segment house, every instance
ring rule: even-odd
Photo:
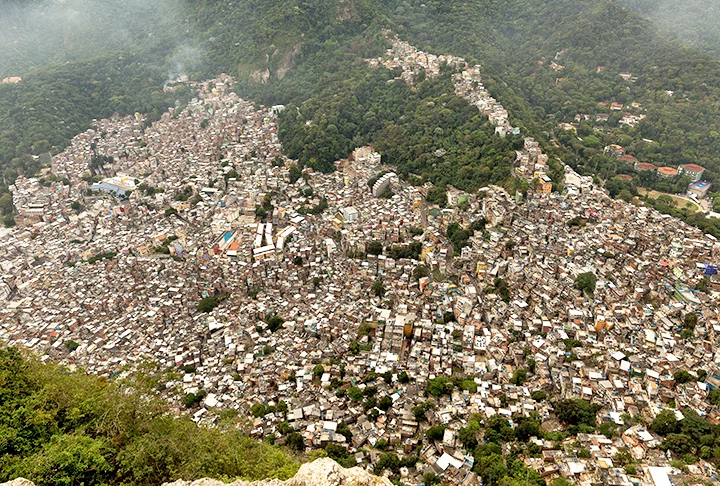
[[[340,212],[343,218],[347,222],[351,222],[356,221],[359,217],[359,213],[356,208],[350,206],[341,209]]]
[[[537,193],[542,194],[550,194],[552,191],[552,181],[546,174],[540,178]]]
[[[618,157],[618,159],[623,161],[634,166],[638,163],[638,160],[633,156],[629,154],[625,154]]]
[[[614,156],[619,157],[625,155],[625,151],[623,147],[619,145],[615,144],[612,144],[605,147],[604,151]]]
[[[674,168],[665,166],[657,168],[657,172],[659,177],[667,179],[670,179],[678,175],[678,170]]]
[[[712,186],[711,182],[703,181],[697,181],[690,184],[688,188],[688,194],[697,196],[697,198],[702,199],[706,198],[708,193]]]
[[[678,171],[679,175],[684,176],[688,176],[692,182],[696,182],[701,179],[705,169],[697,164],[686,164],[678,166]]]
[[[632,78],[632,74],[628,72],[622,72],[618,75],[626,81],[630,81]]]
[[[635,170],[640,171],[656,171],[658,167],[650,163],[644,162],[636,162],[634,166]]]

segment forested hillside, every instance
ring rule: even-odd
[[[133,41],[127,50],[107,40],[113,51],[87,61],[46,65],[49,61],[73,58],[73,41],[50,59],[37,58],[21,83],[0,86],[0,166],[11,169],[3,175],[6,185],[19,170],[36,168],[25,155],[61,149],[72,135],[86,128],[92,118],[137,111],[157,114],[187,93],[167,95],[161,89],[167,79],[182,73],[198,80],[222,72],[239,77],[238,93],[265,104],[284,103],[300,107],[303,120],[312,120],[321,115],[338,120],[331,124],[341,132],[319,131],[320,123],[308,130],[291,127],[296,118],[284,117],[281,128],[291,154],[327,168],[327,158],[341,156],[347,147],[366,142],[381,144],[387,124],[401,127],[406,135],[413,125],[403,108],[382,117],[379,106],[415,106],[419,96],[385,84],[386,94],[367,83],[381,74],[370,75],[362,59],[380,54],[388,45],[379,30],[386,27],[427,52],[456,54],[482,66],[483,83],[508,110],[513,124],[522,128],[522,134],[535,136],[551,153],[585,173],[598,174],[604,181],[632,169],[603,154],[603,146],[618,142],[639,159],[661,165],[696,163],[709,169],[705,176],[715,181],[720,170],[720,63],[709,55],[671,40],[654,25],[617,1],[567,0],[462,1],[458,0],[302,0],[264,1],[181,0],[157,30],[142,22],[129,36]],[[423,179],[450,182],[449,174],[464,166],[484,182],[487,178],[488,155],[479,154],[476,158],[461,157],[437,166],[423,167],[418,155],[400,171],[425,174]],[[456,153],[475,150],[467,138],[456,137],[451,144]],[[582,121],[575,132],[558,129],[558,122],[573,122],[578,115]],[[44,5],[43,1],[23,2],[7,0],[2,8],[19,4]],[[376,126],[357,122],[370,112],[375,116]],[[173,4],[152,4],[149,17]],[[637,117],[637,124],[620,123],[625,114]],[[425,116],[418,114],[424,130],[432,125]],[[402,159],[387,152],[388,159],[403,165]],[[485,153],[493,150],[491,138]]]
[[[664,39],[650,23],[615,2],[605,2],[556,0],[549,2],[515,0],[501,5],[488,2],[488,9],[479,7],[477,2],[424,2],[399,2],[394,11],[396,18],[403,17],[406,34],[421,45],[479,60],[486,68],[487,76],[497,82],[491,86],[511,112],[515,110],[524,121],[544,124],[546,130],[553,129],[556,122],[571,122],[576,114],[590,114],[594,123],[596,113],[610,110],[597,103],[615,101],[625,105],[637,101],[648,117],[635,127],[617,126],[617,114],[606,123],[590,124],[601,128],[587,144],[570,144],[576,154],[574,163],[583,164],[607,143],[620,143],[640,159],[664,165],[694,162],[718,172],[717,156],[720,152],[720,135],[716,123],[720,116],[720,64],[709,56]],[[628,71],[635,81],[626,81],[618,75]],[[643,137],[655,143],[642,142]]]
[[[358,65],[362,78],[348,80],[338,89],[332,85],[313,99],[297,106],[291,104],[281,117],[281,138],[288,156],[299,159],[300,164],[306,164],[325,172],[333,170],[333,162],[344,157],[357,146],[372,144],[382,153],[386,163],[396,166],[400,175],[418,183],[429,180],[440,185],[449,183],[463,190],[473,191],[486,184],[509,182],[511,164],[516,150],[522,148],[522,138],[518,136],[502,138],[495,135],[494,129],[478,111],[464,100],[454,95],[449,69],[436,78],[426,79],[412,89],[404,82],[392,79],[393,73],[385,69],[373,70]]]
[[[190,39],[190,32],[180,16],[178,0],[127,0],[120,2],[109,0],[75,0],[55,1],[33,0],[5,0],[0,3],[0,48],[3,54],[0,58],[0,79],[12,75],[22,75],[37,68],[42,68],[50,64],[98,58],[114,52],[142,49],[150,45],[157,39],[172,39],[180,46],[184,39]]]
[[[275,477],[286,479],[295,473],[299,465],[297,461],[277,448],[242,435],[231,425],[238,419],[227,412],[227,427],[209,429],[197,426],[188,417],[178,418],[171,414],[166,405],[153,397],[152,387],[157,386],[164,373],[150,366],[132,382],[115,382],[39,362],[22,356],[17,349],[2,347],[0,351],[0,469],[0,482],[22,477],[32,480],[36,485],[81,484],[128,484],[157,485],[180,478],[195,479],[204,477],[258,479]]]
[[[717,20],[720,16],[720,1],[716,0],[622,0],[627,6],[652,22],[670,35],[682,42],[712,54],[716,57],[720,56],[720,26]]]

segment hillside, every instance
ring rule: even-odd
[[[156,386],[161,375],[149,368],[141,381],[128,382],[88,376],[81,370],[70,372],[66,369],[23,357],[17,349],[2,347],[0,351],[0,398],[3,404],[0,415],[0,482],[23,476],[38,485],[75,484],[158,484],[179,478],[195,479],[207,476],[250,479],[277,478],[286,479],[295,473],[299,465],[296,460],[279,449],[244,436],[231,426],[238,420],[229,412],[225,430],[198,427],[188,418],[176,418],[170,414],[167,405],[154,398],[152,387]]]
[[[112,53],[146,48],[159,39],[174,39],[179,46],[190,35],[182,28],[182,20],[179,16],[178,2],[174,0],[153,0],[148,2],[136,0],[117,2],[106,0],[69,0],[61,2],[32,0],[27,1],[7,0],[0,3],[0,47],[4,55],[0,58],[0,80],[6,76],[19,75],[54,64],[94,59]]]
[[[617,3],[515,0],[501,4],[484,0],[469,2],[395,2],[316,0],[311,2],[205,1],[178,3],[175,18],[183,20],[187,28],[180,38],[170,26],[147,39],[147,24],[140,23],[131,50],[118,57],[100,49],[100,57],[77,63],[39,66],[18,85],[1,87],[3,135],[0,139],[0,164],[21,169],[27,162],[15,159],[26,153],[40,153],[54,147],[59,150],[73,134],[85,128],[91,118],[136,111],[158,113],[176,99],[161,92],[162,84],[173,74],[188,74],[198,79],[220,71],[240,76],[240,93],[267,104],[306,100],[319,90],[357,76],[357,60],[384,47],[378,36],[379,27],[390,27],[420,47],[439,53],[453,53],[484,66],[487,86],[537,138],[554,126],[547,122],[570,121],[577,114],[598,112],[598,101],[639,102],[648,118],[635,127],[618,128],[614,118],[590,141],[620,142],[643,159],[660,164],[696,162],[716,171],[720,139],[713,127],[719,113],[720,67],[711,57],[666,39],[654,26]],[[598,147],[571,143],[575,164],[584,165]],[[67,42],[63,51],[51,57],[57,61],[73,57],[73,42]],[[548,68],[558,52],[565,52],[557,61],[563,71]],[[616,75],[625,70],[637,81],[629,83]],[[597,66],[605,66],[605,72],[597,74]],[[653,140],[653,144],[641,143],[642,138]],[[75,77],[95,81],[76,82]]]
[[[628,7],[652,22],[664,31],[684,43],[709,53],[716,57],[720,56],[720,29],[716,20],[720,14],[720,1],[712,0],[622,0]]]

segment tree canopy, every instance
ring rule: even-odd
[[[117,383],[24,358],[16,348],[1,347],[0,352],[0,399],[4,405],[0,409],[0,435],[5,438],[0,445],[3,466],[0,470],[0,482],[24,476],[39,485],[72,484],[161,484],[178,478],[239,477],[258,479],[270,476],[288,478],[296,472],[298,463],[278,449],[245,436],[234,427],[225,429],[199,427],[187,417],[176,417],[169,413],[167,405],[154,397],[153,390],[163,378],[162,370],[149,366],[134,383]]]

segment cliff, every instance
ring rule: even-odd
[[[229,484],[213,479],[202,479],[194,481],[179,480],[171,483],[166,483],[162,486],[393,486],[387,478],[376,476],[359,467],[345,469],[330,458],[322,458],[309,463],[303,464],[295,476],[285,481],[275,479],[250,482],[239,480]],[[0,484],[0,486],[35,486],[32,482],[22,478],[18,478],[12,481]]]

